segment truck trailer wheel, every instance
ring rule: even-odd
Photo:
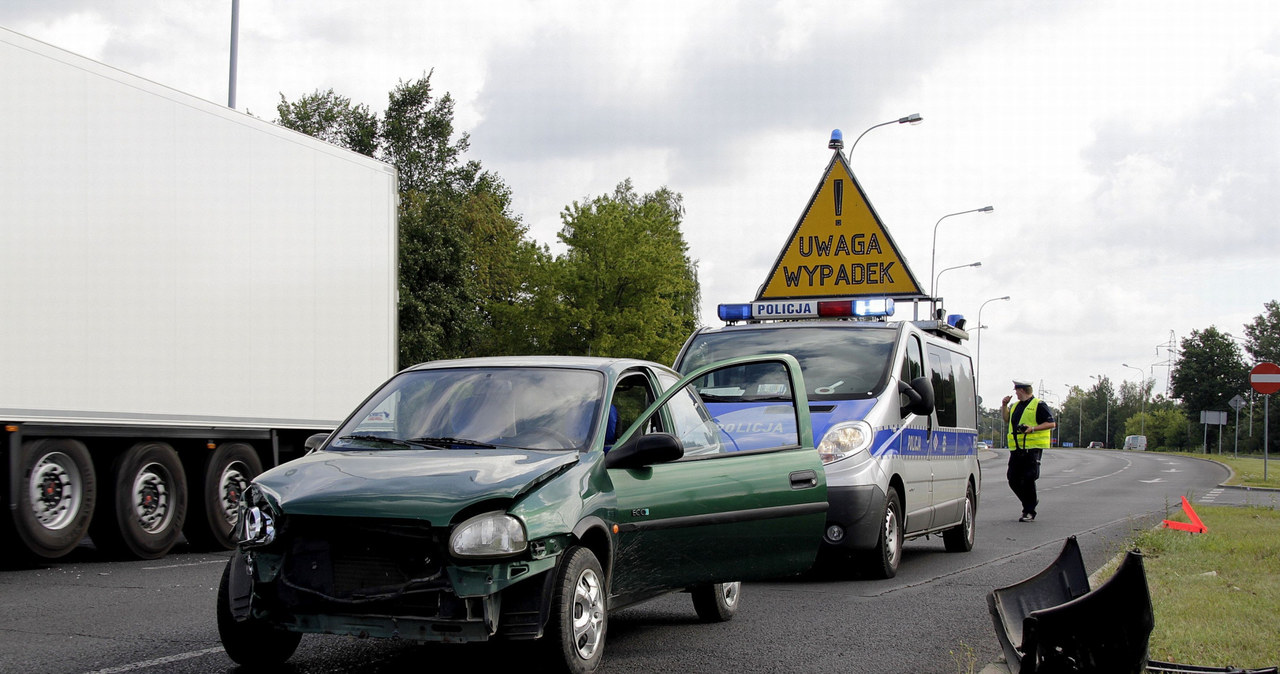
[[[234,545],[233,531],[237,520],[237,509],[240,496],[253,478],[263,471],[261,462],[253,447],[245,443],[225,443],[204,457],[199,468],[191,473],[191,477],[202,485],[201,490],[193,495],[190,500],[185,534],[190,542],[203,549],[232,549]]]
[[[81,442],[68,439],[43,439],[23,443],[21,448],[20,475],[18,482],[18,508],[13,515],[15,531],[31,553],[43,559],[56,559],[72,551],[86,535],[94,510],[97,490],[95,473],[89,453]]]
[[[186,480],[178,454],[170,445],[159,442],[143,442],[133,446],[115,458],[113,463],[111,480],[103,489],[103,506],[91,525],[90,534],[96,547],[111,555],[126,555],[142,559],[154,559],[164,556],[176,542],[181,532],[187,508],[187,489]]]

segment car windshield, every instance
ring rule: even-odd
[[[467,449],[505,447],[553,450],[579,450],[587,448],[604,390],[604,375],[596,371],[543,367],[491,367],[477,368],[428,369],[402,373],[383,386],[336,434],[332,449],[395,450],[410,448]]]
[[[799,326],[792,328],[749,330],[729,330],[698,335],[689,346],[677,368],[686,373],[706,364],[733,357],[774,353],[789,353],[799,361],[811,401],[860,399],[874,397],[884,385],[892,362],[897,330],[885,328],[851,329],[846,326]],[[702,390],[706,402],[724,401],[746,397],[756,399],[768,396],[771,391],[785,392],[777,382],[741,381],[717,390]]]

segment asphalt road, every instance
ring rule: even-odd
[[[1024,580],[1051,562],[1068,536],[1077,534],[1088,569],[1094,570],[1124,549],[1135,530],[1149,528],[1179,509],[1182,495],[1217,503],[1250,502],[1274,506],[1275,494],[1214,489],[1228,474],[1221,466],[1200,460],[1156,454],[1099,450],[1049,450],[1043,463],[1037,521],[1019,524],[1020,507],[1004,482],[1005,451],[983,454],[984,483],[978,515],[977,543],[972,553],[946,553],[939,537],[906,543],[900,575],[885,581],[823,576],[745,585],[739,614],[729,623],[700,625],[687,595],[672,595],[618,612],[610,618],[605,667],[610,672],[975,672],[1001,654],[984,599],[991,589]],[[214,618],[215,589],[228,554],[175,554],[152,562],[107,562],[85,546],[70,558],[44,568],[0,570],[0,671],[65,673],[242,672],[220,649]],[[458,664],[470,671],[540,671],[538,651],[528,645],[447,646],[307,635],[284,672],[417,672]]]

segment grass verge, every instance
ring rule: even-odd
[[[1150,659],[1203,666],[1259,668],[1280,665],[1280,639],[1276,638],[1280,601],[1280,510],[1254,507],[1193,506],[1209,531],[1200,535],[1160,527],[1140,534],[1133,543],[1144,555],[1144,565],[1156,620],[1149,644]],[[1112,576],[1119,560],[1115,560],[1094,576],[1104,581]],[[1179,507],[1169,520],[1189,521]]]

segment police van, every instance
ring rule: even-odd
[[[808,401],[814,436],[827,476],[829,507],[824,538],[825,557],[842,564],[852,562],[864,574],[888,579],[897,573],[905,540],[939,533],[948,552],[967,552],[974,546],[981,475],[977,452],[977,405],[972,360],[963,343],[967,338],[962,317],[926,321],[892,320],[894,300],[849,300],[728,304],[718,307],[724,327],[699,329],[683,345],[674,367],[688,373],[704,364],[735,356],[787,353],[799,360],[807,392],[790,392],[787,382],[752,377],[740,369],[735,381],[709,380],[700,383],[700,392],[722,429],[749,423],[757,428],[785,424],[786,414],[772,414],[780,401],[803,395]]]

